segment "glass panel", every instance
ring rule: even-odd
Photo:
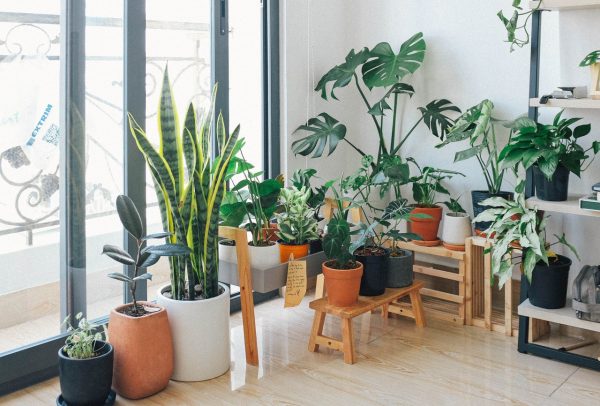
[[[86,4],[86,103],[85,107],[86,135],[86,264],[87,304],[88,318],[93,319],[107,315],[113,307],[123,303],[123,283],[107,277],[108,272],[123,272],[123,266],[101,254],[103,245],[108,244],[123,247],[123,230],[115,209],[115,200],[118,195],[123,193],[123,22],[123,0],[88,0]]]
[[[3,3],[0,19],[0,88],[4,94],[0,101],[0,201],[0,310],[0,352],[23,346],[59,333],[60,329],[58,184],[59,68],[59,22],[60,0],[21,0]]]
[[[158,144],[157,113],[156,114],[164,69],[168,62],[169,74],[179,115],[179,120],[183,120],[188,104],[193,101],[200,109],[207,105],[210,98],[211,86],[211,68],[210,61],[211,51],[210,18],[211,4],[210,0],[175,0],[167,2],[160,0],[146,0],[147,27],[146,31],[147,73],[146,81],[147,91],[147,106],[146,131],[154,143]],[[149,232],[157,232],[163,230],[155,192],[153,187],[150,173],[147,173],[147,219]],[[148,299],[154,299],[159,286],[169,282],[169,268],[167,259],[163,259],[150,270],[154,278],[148,285]]]

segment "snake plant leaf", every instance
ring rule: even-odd
[[[126,230],[135,238],[139,240],[143,237],[144,231],[142,221],[138,211],[132,200],[127,196],[123,195],[119,195],[116,200],[117,212],[121,222]]]
[[[108,245],[104,245],[102,253],[108,256],[112,259],[122,264],[127,265],[134,265],[135,261],[130,254],[120,248],[116,246],[107,244]]]
[[[338,100],[334,92],[336,88],[341,88],[346,86],[351,82],[357,68],[364,63],[368,59],[370,55],[367,48],[364,48],[357,53],[352,49],[345,58],[345,62],[332,68],[320,79],[315,88],[315,91],[320,91],[323,99],[327,100],[327,87],[330,82],[334,82],[332,83],[330,96],[335,99]]]
[[[144,273],[138,276],[133,278],[133,281],[148,280],[152,280],[152,274],[150,273]]]
[[[308,135],[292,143],[292,151],[296,154],[304,156],[312,155],[313,158],[321,157],[327,145],[328,147],[328,155],[331,155],[335,150],[339,142],[345,138],[346,134],[346,127],[333,117],[326,113],[322,113],[315,117],[309,119],[307,123],[299,127],[295,132],[302,131],[306,131]]]
[[[109,273],[107,276],[113,279],[115,279],[126,283],[130,283],[134,280],[133,279],[126,275],[122,273]]]
[[[191,179],[196,166],[195,160],[196,156],[194,137],[196,133],[196,114],[193,103],[190,103],[186,114],[182,136],[183,142],[183,151],[185,159],[187,171],[187,178]]]
[[[171,169],[178,190],[183,189],[183,166],[182,141],[179,135],[179,126],[175,100],[173,95],[168,73],[168,68],[166,68],[163,75],[163,80],[159,105],[157,114],[159,139],[159,153],[169,165]]]
[[[162,244],[160,245],[154,245],[145,247],[141,252],[144,253],[148,253],[160,256],[178,256],[187,255],[190,253],[190,249],[186,246],[182,244]]]
[[[446,115],[449,112],[455,112],[460,113],[461,111],[458,107],[454,105],[448,99],[436,99],[429,103],[424,107],[419,107],[419,111],[421,112],[424,122],[431,131],[433,135],[443,140],[447,132],[453,125],[454,121]]]
[[[426,44],[423,38],[423,34],[419,32],[402,44],[398,54],[394,53],[389,43],[382,42],[375,46],[370,52],[370,58],[362,67],[362,75],[364,83],[368,88],[392,86],[408,74],[414,73],[421,65],[425,56]]]
[[[170,232],[158,232],[160,233],[155,233],[147,235],[142,238],[142,240],[159,239],[168,237],[172,235],[172,233]]]

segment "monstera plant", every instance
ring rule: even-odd
[[[381,42],[371,49],[364,48],[357,52],[353,49],[347,55],[345,61],[329,70],[319,81],[315,89],[327,101],[329,97],[338,101],[335,91],[353,84],[364,105],[369,117],[375,128],[374,135],[378,144],[378,154],[371,164],[376,176],[389,178],[388,182],[381,182],[383,192],[389,188],[395,192],[397,199],[400,195],[400,186],[408,181],[410,177],[408,164],[399,155],[400,149],[421,123],[425,124],[436,137],[443,139],[453,120],[446,115],[451,112],[460,112],[460,109],[445,99],[434,100],[425,106],[418,108],[421,116],[403,135],[399,131],[404,126],[399,123],[401,97],[412,97],[415,91],[412,86],[402,81],[417,71],[424,61],[426,46],[422,33],[417,33],[402,44],[397,52],[393,50],[389,43]],[[330,156],[341,142],[347,143],[362,159],[368,155],[347,137],[347,127],[324,111],[296,129],[302,136],[292,143],[292,149],[295,154],[317,158],[322,156],[325,151]],[[374,100],[370,100],[368,93],[381,94],[382,88],[385,93]]]

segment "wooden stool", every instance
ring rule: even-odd
[[[415,281],[411,286],[396,289],[388,288],[381,296],[367,297],[361,296],[355,305],[347,307],[340,307],[328,304],[326,297],[312,301],[308,306],[315,311],[315,314],[308,349],[312,352],[318,351],[319,344],[344,353],[344,362],[350,364],[355,362],[354,344],[352,326],[352,319],[356,317],[379,307],[383,307],[382,316],[386,318],[389,304],[409,294],[416,326],[425,327],[425,320],[420,291],[424,284],[420,281]],[[342,341],[322,335],[326,313],[341,318],[342,324]]]

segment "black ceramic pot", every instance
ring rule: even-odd
[[[479,205],[479,203],[491,197],[501,197],[507,200],[513,200],[513,193],[509,192],[502,191],[496,194],[491,194],[487,191],[471,191],[473,212],[474,212],[474,218],[482,212],[489,208],[489,206],[483,206]],[[474,227],[476,232],[481,232],[486,230],[491,226],[491,222],[475,222]]]
[[[549,309],[556,309],[565,307],[568,284],[569,272],[572,261],[568,258],[558,254],[558,260],[547,265],[540,261],[533,270],[531,284],[525,277],[525,283],[527,287],[528,295],[531,304],[538,307]]]
[[[563,165],[559,165],[549,181],[538,166],[533,166],[534,183],[536,191],[536,195],[540,200],[551,201],[566,201],[568,198],[568,188],[570,171]]]
[[[361,282],[359,294],[363,296],[377,296],[384,293],[387,283],[389,264],[389,250],[382,250],[386,253],[383,255],[355,255],[355,259],[362,263],[364,265],[363,274],[361,278]],[[359,248],[357,252],[362,251]]]
[[[309,254],[312,254],[317,253],[323,251],[322,243],[322,239],[320,238],[316,240],[309,241]]]
[[[104,405],[107,398],[111,390],[113,370],[113,348],[109,343],[102,341],[96,341],[96,351],[100,354],[94,358],[84,359],[76,359],[70,358],[64,353],[62,348],[58,351],[59,361],[59,365],[60,385],[63,399],[69,405],[78,405],[99,406]]]
[[[401,250],[397,250],[398,256],[390,255],[389,260],[387,287],[392,288],[400,288],[408,286],[412,284],[414,279],[413,266],[414,259],[412,251]]]

